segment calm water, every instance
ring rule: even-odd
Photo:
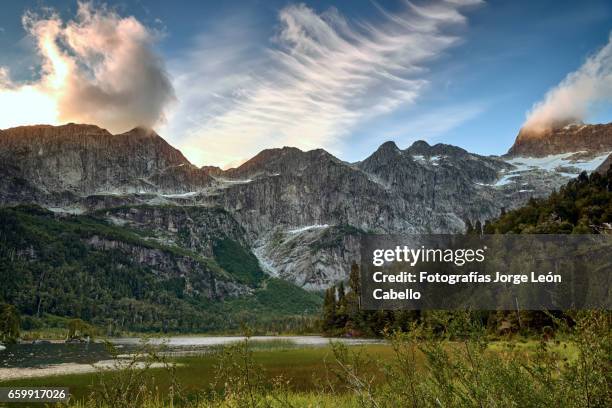
[[[6,350],[0,351],[0,368],[23,367],[37,367],[65,363],[79,363],[90,364],[101,360],[105,360],[111,357],[104,344],[100,343],[78,344],[65,344],[24,344],[8,345]],[[243,337],[215,337],[177,336],[179,337],[158,338],[148,339],[149,344],[158,345],[163,345],[171,352],[205,352],[212,347],[224,345],[243,340]],[[330,339],[318,336],[253,336],[251,340],[256,342],[277,341],[287,341],[298,347],[319,347],[329,344]],[[138,338],[119,338],[110,340],[117,349],[117,353],[128,354],[136,350],[140,347],[142,340]],[[350,344],[363,344],[372,343],[372,340],[360,339],[333,339]]]
[[[66,363],[81,363],[90,364],[110,357],[104,344],[96,343],[88,344],[25,344],[7,345],[5,350],[0,351],[0,368],[23,367],[36,367],[55,364]]]

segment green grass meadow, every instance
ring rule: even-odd
[[[272,383],[275,379],[282,378],[285,382],[286,390],[298,406],[308,406],[307,401],[319,400],[319,406],[326,406],[325,401],[332,405],[344,400],[350,407],[355,401],[348,387],[339,381],[334,370],[337,366],[337,358],[331,346],[319,347],[298,347],[287,341],[273,341],[269,343],[263,342],[252,342],[252,364],[266,383]],[[216,373],[218,369],[218,355],[214,352],[199,355],[169,358],[168,362],[176,365],[173,371],[163,368],[147,368],[147,376],[153,379],[152,383],[159,397],[166,395],[173,382],[180,384],[182,395],[189,399],[193,399],[214,387]],[[55,376],[0,382],[1,387],[68,387],[75,403],[84,402],[91,393],[100,383],[111,379],[115,372]],[[385,374],[381,367],[388,363],[392,363],[397,356],[393,346],[388,343],[348,346],[349,351],[360,358],[362,370],[369,371],[373,385],[384,384]],[[530,359],[539,349],[539,342],[535,340],[516,339],[511,341],[498,341],[490,343],[485,352],[501,359]],[[570,342],[557,342],[550,345],[549,350],[565,360],[574,360],[577,355],[577,348]],[[449,354],[460,353],[463,345],[459,342],[447,341],[443,347]],[[426,356],[421,352],[417,352],[415,365],[420,372],[426,370]]]

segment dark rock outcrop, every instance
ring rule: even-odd
[[[586,151],[592,156],[612,151],[612,123],[595,125],[577,124],[568,125],[557,129],[541,132],[535,132],[523,129],[519,132],[514,144],[506,154],[510,157],[520,156],[529,157],[540,157],[557,154],[565,153]]]

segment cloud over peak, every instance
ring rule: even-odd
[[[24,27],[35,42],[37,51],[41,59],[40,77],[32,82],[16,84],[11,81],[6,69],[0,69],[0,101],[3,106],[12,106],[15,114],[0,122],[0,128],[13,125],[4,121],[12,121],[16,124],[77,122],[92,123],[116,132],[124,131],[136,126],[153,126],[163,120],[165,109],[174,99],[174,91],[162,61],[152,50],[157,36],[133,17],[122,17],[112,10],[104,6],[94,9],[91,3],[80,2],[75,20],[63,22],[57,13],[48,10],[45,16],[28,11],[23,18]]]
[[[523,129],[531,132],[540,133],[569,124],[585,120],[595,104],[602,102],[612,102],[612,34],[611,32],[607,44],[601,48],[595,53],[586,59],[583,65],[575,71],[570,73],[556,86],[547,92],[543,100],[535,104],[527,116]]]

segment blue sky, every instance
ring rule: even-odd
[[[359,1],[334,2],[246,1],[148,1],[90,2],[90,13],[117,23],[131,16],[147,31],[147,41],[127,39],[145,48],[142,54],[151,59],[149,71],[161,70],[145,77],[158,84],[167,73],[168,84],[159,89],[140,81],[116,84],[108,75],[97,77],[98,60],[65,45],[63,37],[57,36],[58,48],[100,89],[118,88],[116,95],[136,94],[122,109],[130,114],[133,105],[143,104],[150,112],[139,105],[134,114],[115,120],[116,110],[99,109],[93,101],[88,112],[79,112],[84,90],[70,100],[60,88],[50,99],[59,105],[59,122],[71,119],[96,121],[114,130],[128,126],[132,117],[145,122],[162,114],[165,119],[150,124],[197,164],[231,165],[239,163],[264,148],[294,145],[305,149],[323,147],[347,161],[361,160],[385,140],[394,140],[403,149],[417,139],[454,144],[480,154],[503,154],[511,145],[528,112],[571,73],[581,69],[586,60],[607,45],[612,27],[612,3],[608,1],[470,1],[462,7],[451,2]],[[35,1],[5,3],[0,18],[0,67],[4,67],[6,95],[2,100],[2,79],[0,75],[0,105],[16,97],[15,89],[40,81],[44,58],[21,19],[28,10],[37,13],[37,20],[49,19],[49,8],[56,10],[62,31],[76,16],[78,5],[75,1]],[[609,88],[584,97],[578,118],[590,122],[612,122]],[[604,82],[610,79],[609,59],[604,54],[597,69]],[[96,35],[97,26],[87,28],[87,35]],[[16,125],[5,120],[0,126]],[[105,110],[103,117],[94,113]]]

